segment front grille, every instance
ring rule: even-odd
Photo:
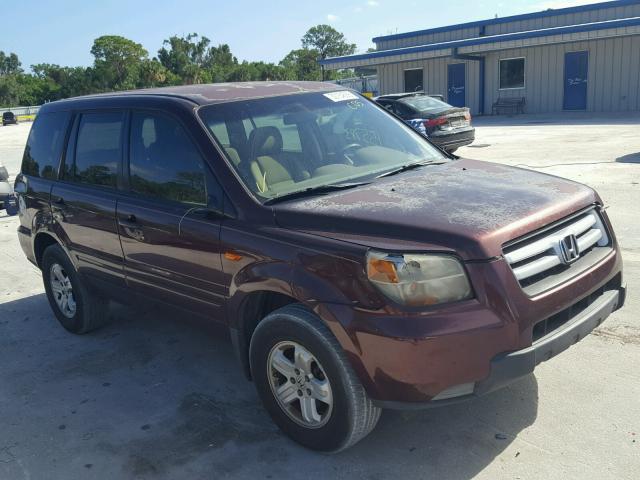
[[[503,249],[504,256],[525,293],[531,296],[536,295],[557,285],[582,272],[598,262],[611,251],[610,239],[600,215],[594,207],[561,221],[533,234],[505,245]],[[574,245],[572,250],[570,237],[573,237]]]
[[[532,339],[534,343],[551,334],[581,313],[593,303],[602,295],[607,291],[620,289],[621,283],[621,275],[618,274],[606,284],[596,290],[587,296],[556,314],[538,322],[534,325],[532,333]]]

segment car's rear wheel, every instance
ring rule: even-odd
[[[261,399],[274,421],[286,434],[299,443],[311,449],[328,452],[335,452],[348,448],[366,436],[375,426],[382,411],[369,399],[347,360],[342,348],[325,324],[313,313],[301,305],[293,304],[276,310],[260,322],[252,337],[250,347],[250,359],[252,375]]]
[[[80,334],[89,332],[103,325],[108,317],[108,301],[90,292],[83,284],[73,265],[64,251],[59,245],[51,245],[44,251],[42,259],[42,272],[45,289],[50,305],[61,325],[70,332]]]

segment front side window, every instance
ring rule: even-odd
[[[50,179],[55,179],[57,176],[59,163],[65,137],[70,116],[69,112],[51,112],[38,115],[29,135],[23,158],[22,169],[22,174]]]
[[[131,130],[129,170],[131,190],[139,194],[187,204],[207,205],[206,179],[204,162],[198,150],[179,123],[170,117],[153,113],[133,112],[131,120]]]
[[[500,82],[499,89],[505,89],[524,88],[525,84],[525,58],[516,58],[512,59],[502,59],[499,63],[499,74]]]
[[[122,130],[124,114],[120,112],[106,112],[104,113],[90,113],[82,114],[79,121],[75,152],[72,164],[67,167],[67,179],[76,182],[116,188],[118,169],[122,155]],[[72,159],[67,158],[67,163]]]
[[[224,149],[231,164],[248,188],[264,201],[278,196],[317,187],[355,181],[374,181],[376,176],[409,163],[421,161],[446,161],[442,154],[412,129],[371,102],[348,91],[300,94],[213,105],[200,109],[200,115],[211,132]],[[226,130],[242,133],[218,137],[224,123]]]

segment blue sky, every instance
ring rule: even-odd
[[[277,62],[291,50],[299,47],[301,37],[308,28],[319,23],[328,23],[344,33],[349,41],[357,44],[360,52],[372,46],[371,37],[450,24],[529,12],[595,2],[586,0],[325,0],[321,2],[298,0],[245,1],[241,0],[175,0],[0,0],[0,50],[17,53],[26,69],[32,64],[45,62],[71,66],[92,64],[92,57],[89,52],[94,38],[106,34],[122,35],[142,44],[154,57],[164,40],[174,33],[180,35],[195,32],[210,38],[213,44],[228,43],[239,60],[260,60]]]

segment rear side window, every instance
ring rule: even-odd
[[[200,205],[207,205],[206,179],[204,162],[198,150],[179,123],[170,117],[153,113],[133,112],[131,120],[131,132],[129,166],[131,191],[144,195],[177,202]]]
[[[118,168],[122,155],[122,136],[123,114],[119,112],[106,112],[104,113],[92,113],[82,114],[79,121],[75,152],[73,163],[68,171],[69,175],[68,180],[94,185],[110,187],[116,187]]]
[[[22,167],[21,172],[26,175],[51,179],[56,179],[67,128],[70,116],[70,112],[51,112],[38,115],[33,125],[29,135],[23,158]]]

